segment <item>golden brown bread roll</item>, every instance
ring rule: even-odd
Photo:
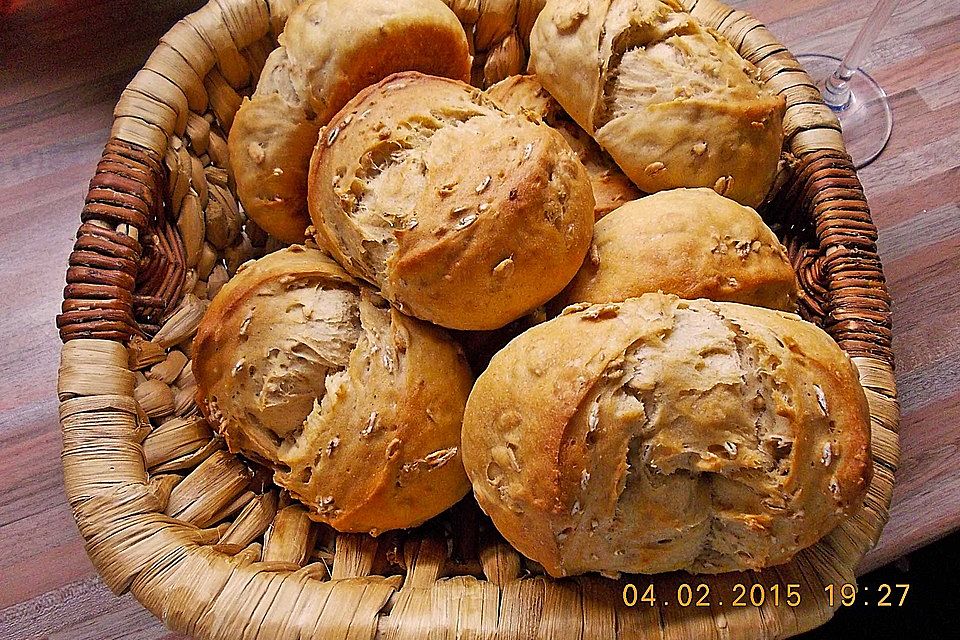
[[[322,252],[296,245],[247,265],[219,291],[204,317],[194,342],[193,371],[198,383],[198,403],[231,449],[273,467],[276,481],[309,507],[313,518],[343,531],[375,532],[414,526],[450,507],[469,489],[460,458],[459,445],[462,414],[472,379],[461,349],[441,330],[400,314],[369,288],[358,284]]]
[[[559,104],[543,87],[534,75],[519,75],[509,77],[487,89],[486,93],[509,111],[518,113],[524,110],[533,112],[551,126],[558,130],[583,163],[589,176],[595,200],[595,219],[598,220],[621,205],[643,195],[593,139],[563,111]]]
[[[591,251],[577,275],[553,305],[555,309],[576,302],[615,302],[657,291],[674,294],[685,299],[706,298],[717,301],[729,301],[795,312],[799,286],[785,249],[756,212],[706,188],[663,191],[626,204],[612,212],[596,225]]]
[[[785,100],[763,85],[754,66],[743,59],[721,35],[704,28],[674,0],[609,0],[587,1],[549,0],[535,23],[531,38],[531,69],[562,106],[606,150],[641,190],[650,193],[670,188],[706,186],[753,208],[761,204],[773,181],[782,146]]]
[[[463,83],[410,72],[395,75],[359,93],[330,123],[310,162],[309,207],[319,240],[349,272],[377,285],[385,297],[407,313],[445,327],[460,329],[492,329],[500,327],[551,299],[570,281],[582,262],[592,236],[594,199],[585,169],[559,133],[533,116],[509,114],[479,90]]]
[[[480,505],[511,544],[556,577],[592,571],[648,573],[682,570],[709,573],[765,567],[788,561],[797,551],[811,545],[860,506],[871,477],[869,411],[854,365],[826,333],[795,315],[732,303],[688,301],[656,293],[618,303],[570,307],[559,317],[528,330],[497,354],[475,384],[466,408],[463,435],[463,460]]]
[[[230,132],[228,144],[239,196],[248,214],[260,227],[284,242],[302,242],[309,219],[306,203],[306,180],[310,155],[322,126],[358,91],[397,71],[411,70],[469,80],[471,59],[465,34],[454,13],[440,0],[306,0],[292,11],[278,40],[281,45],[270,54],[253,96],[241,105]]]

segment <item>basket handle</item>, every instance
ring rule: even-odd
[[[86,197],[76,241],[68,262],[62,312],[56,319],[62,341],[80,338],[95,338],[122,341],[142,332],[134,313],[137,307],[156,307],[159,301],[151,295],[135,295],[138,281],[151,272],[143,266],[150,264],[162,264],[168,274],[163,280],[179,289],[183,279],[181,272],[178,284],[170,257],[183,250],[175,236],[172,243],[159,241],[156,232],[165,226],[162,200],[163,172],[156,153],[113,137],[106,146]]]

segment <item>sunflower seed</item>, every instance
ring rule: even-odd
[[[478,218],[478,214],[470,214],[460,219],[456,224],[454,228],[457,230],[461,230],[469,226],[475,222]]]
[[[827,405],[825,395],[822,388],[818,385],[814,385],[814,388],[819,406],[824,416],[828,416],[827,409]]]
[[[326,448],[326,452],[328,457],[332,456],[335,450],[338,446],[340,442],[340,438],[336,436],[330,440]]]
[[[361,430],[360,435],[362,437],[369,437],[374,431],[376,427],[378,418],[378,413],[374,410],[370,415],[367,422],[366,426]]]

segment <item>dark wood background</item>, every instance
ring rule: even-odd
[[[65,266],[86,187],[108,134],[113,103],[164,31],[177,19],[200,4],[197,0],[0,0],[0,639],[176,639],[128,596],[117,599],[102,586],[87,558],[63,494],[55,390],[59,345],[53,318],[59,309]],[[960,309],[960,13],[958,0],[903,0],[866,66],[891,94],[896,128],[885,154],[860,174],[880,231],[880,249],[893,298],[898,382],[903,412],[902,431],[903,457],[890,520],[879,546],[863,561],[863,573],[960,528]],[[749,0],[732,2],[765,22],[794,53],[817,51],[841,55],[874,3],[830,0]]]

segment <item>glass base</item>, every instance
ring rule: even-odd
[[[885,91],[872,77],[861,70],[857,70],[848,82],[850,98],[845,105],[839,108],[830,107],[839,119],[847,152],[852,158],[857,169],[862,168],[878,157],[885,147],[891,135],[893,123],[891,108]],[[841,58],[822,54],[801,54],[797,59],[814,81],[821,93],[825,91],[826,80],[835,72],[841,63]]]

